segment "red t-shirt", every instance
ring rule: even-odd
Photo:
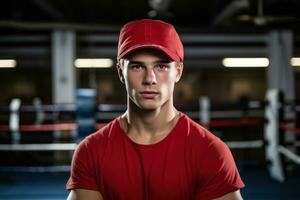
[[[217,198],[226,194],[244,187],[244,185],[240,177],[231,153],[227,146],[218,138],[182,113],[176,125],[170,133],[161,141],[155,144],[147,145],[142,145],[134,143],[126,134],[120,126],[120,118],[116,119],[100,130],[84,139],[80,144],[74,153],[70,178],[67,184],[67,189],[85,189],[99,191],[105,200],[184,200],[191,199],[201,200]]]

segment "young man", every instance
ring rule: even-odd
[[[173,103],[174,84],[179,81],[183,70],[183,48],[180,38],[172,25],[158,20],[145,19],[131,22],[127,24],[121,29],[118,48],[118,60],[117,69],[121,82],[125,85],[127,92],[127,111],[100,130],[84,139],[80,144],[74,154],[72,165],[71,176],[67,184],[67,189],[71,190],[68,199],[73,200],[178,200],[206,200],[210,199],[237,200],[242,199],[239,189],[244,187],[229,149],[223,142],[201,126],[193,121],[184,114],[176,110]]]

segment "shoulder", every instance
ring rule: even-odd
[[[231,157],[231,153],[228,147],[220,138],[216,136],[204,127],[199,124],[191,119],[186,115],[184,115],[179,130],[186,130],[180,135],[184,134],[186,143],[186,147],[188,148],[191,153],[191,158],[197,161],[199,165],[203,163],[208,163],[204,160],[209,160],[213,163],[221,162],[227,158],[227,157]]]
[[[199,184],[199,190],[197,195],[199,195],[199,199],[213,199],[229,192],[238,190],[240,188],[245,187],[240,177],[236,167],[235,162],[232,155],[230,150],[226,144],[219,138],[212,133],[204,127],[199,124],[186,116],[183,122],[187,128],[187,138],[190,160],[194,176],[198,178],[197,180]]]
[[[208,147],[216,145],[220,145],[222,146],[225,144],[220,139],[204,127],[187,116],[188,115],[183,114],[181,122],[183,127],[186,129],[186,136],[192,141],[198,144],[200,144],[204,145]]]
[[[100,129],[86,137],[79,143],[78,147],[79,149],[83,148],[92,149],[96,148],[98,149],[102,147],[107,143],[113,138],[115,137],[120,130],[119,122],[119,118],[117,118],[115,119]]]

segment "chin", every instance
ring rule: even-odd
[[[142,103],[137,106],[143,110],[145,110],[150,111],[155,110],[160,107],[159,104],[155,103],[150,103],[144,104],[146,103]]]

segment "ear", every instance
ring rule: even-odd
[[[121,63],[120,62],[119,60],[116,65],[118,73],[118,75],[120,80],[124,85],[124,83],[123,68]]]
[[[182,75],[183,71],[183,67],[184,67],[182,62],[178,63],[177,62],[176,71],[176,82],[175,80],[176,84],[180,79]]]

